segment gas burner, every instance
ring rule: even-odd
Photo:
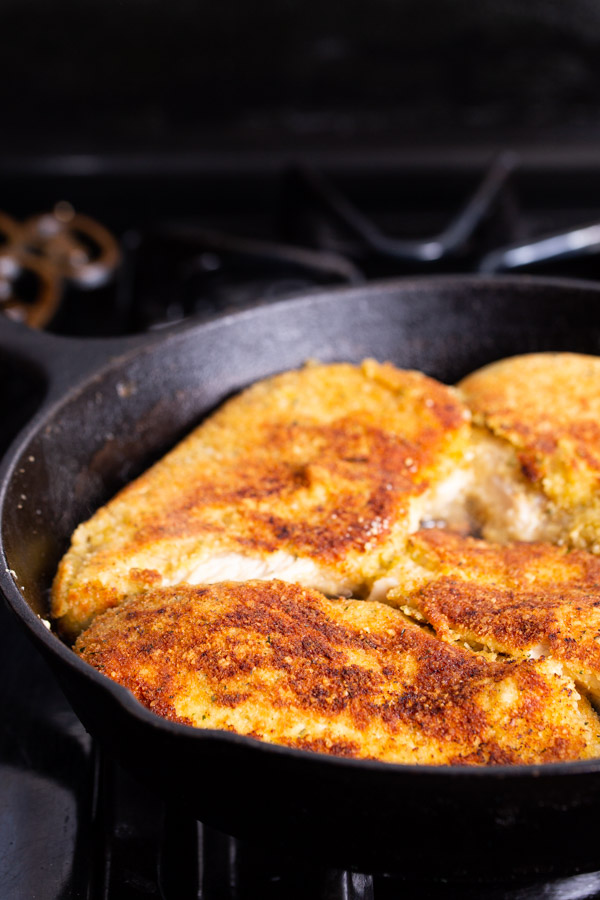
[[[31,172],[26,180],[2,177],[2,204],[11,214],[0,219],[0,301],[17,315],[27,313],[49,257],[62,268],[47,281],[42,325],[59,334],[93,336],[139,332],[193,315],[208,317],[323,286],[417,273],[522,270],[597,279],[600,272],[600,171],[531,169],[509,154],[499,156],[491,166],[403,164],[316,167],[266,164],[261,171],[191,171],[185,175],[111,172],[108,160],[101,175]],[[527,882],[487,883],[431,881],[426,871],[418,884],[394,874],[356,873],[318,866],[308,860],[273,858],[268,849],[238,842],[171,810],[108,760],[85,733],[35,649],[26,642],[4,609],[0,609],[0,682],[7,688],[0,696],[0,782],[4,787],[0,818],[0,896],[49,900],[101,897],[105,900],[198,900],[297,900],[459,900],[593,900],[600,897],[600,873],[569,872],[564,878],[536,872]],[[45,391],[34,370],[23,371],[7,358],[0,369],[4,403],[0,445],[3,449],[34,411]],[[74,209],[85,209],[117,235],[121,262],[116,268],[116,243],[107,259],[101,235],[76,216]],[[56,207],[52,217],[31,218],[32,210],[53,207],[58,196],[70,198]]]
[[[277,299],[328,284],[358,284],[365,280],[450,265],[459,270],[474,267],[475,253],[482,253],[492,240],[509,240],[515,236],[511,225],[514,201],[510,178],[516,163],[513,154],[504,154],[495,161],[468,198],[437,233],[421,238],[392,237],[320,171],[306,167],[289,168],[282,176],[281,191],[275,207],[266,213],[270,219],[267,236],[219,230],[181,219],[151,225],[136,239],[132,331],[153,328],[193,315],[210,316]]]
[[[90,841],[96,828],[95,851],[101,851],[102,866],[89,867],[87,858],[75,858],[70,878],[91,896],[135,900],[158,896],[163,900],[351,900],[517,900],[598,900],[600,896],[600,872],[582,873],[560,878],[545,875],[510,881],[430,880],[425,872],[421,880],[406,878],[401,874],[365,874],[321,865],[313,860],[295,858],[292,847],[286,857],[274,855],[269,848],[239,841],[193,820],[184,811],[169,808],[102,755],[95,753],[93,757],[96,770],[96,807],[89,810],[90,822],[80,822],[80,830]]]
[[[363,274],[351,260],[337,253],[287,244],[281,241],[243,237],[185,224],[167,224],[154,228],[139,242],[135,262],[136,280],[135,295],[144,302],[134,304],[136,329],[154,328],[185,318],[190,315],[211,316],[274,300],[321,285],[336,284],[358,284],[364,280]]]

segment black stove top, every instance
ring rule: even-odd
[[[18,221],[65,203],[103,222],[118,238],[123,260],[111,281],[90,290],[65,282],[61,306],[47,327],[65,335],[111,335],[161,328],[190,315],[208,317],[328,284],[358,284],[371,279],[422,273],[514,270],[599,279],[600,263],[600,170],[526,165],[502,153],[483,165],[432,164],[425,161],[318,168],[313,158],[298,164],[263,159],[261,166],[204,169],[199,161],[184,170],[154,167],[137,172],[120,161],[97,160],[85,171],[72,167],[21,167],[0,178],[0,207]],[[246,846],[193,821],[135,783],[95,745],[72,712],[53,677],[4,608],[0,606],[0,897],[45,900],[135,900],[139,898],[306,900],[449,898],[508,900],[543,897],[575,900],[600,897],[600,873],[573,872],[552,881],[534,872],[528,881],[489,884],[404,881],[398,873],[374,876],[319,867],[304,859],[274,857],[267,847]],[[28,372],[9,359],[0,361],[3,410],[0,441],[2,450],[34,410],[43,389]]]

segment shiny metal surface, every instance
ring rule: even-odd
[[[600,223],[594,223],[543,236],[527,242],[498,248],[485,255],[479,263],[478,269],[483,275],[538,266],[543,263],[553,262],[600,253]]]

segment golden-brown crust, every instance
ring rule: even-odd
[[[411,573],[409,585],[398,571],[399,586],[390,592],[389,600],[407,609],[415,609],[445,641],[465,640],[517,658],[544,655],[560,662],[579,685],[600,696],[600,559],[590,553],[539,543],[494,544],[437,530],[417,532],[409,541],[409,556],[422,568],[420,574]]]
[[[196,565],[229,552],[260,559],[279,552],[314,565],[305,581],[337,593],[365,591],[400,546],[408,529],[410,503],[436,479],[445,477],[462,455],[469,431],[468,413],[453,390],[421,374],[366,360],[360,367],[347,364],[311,366],[258,383],[223,406],[164,459],[130,485],[75,532],[71,548],[62,561],[53,586],[52,611],[64,633],[75,634],[99,611],[118,602],[119,596],[146,588],[139,575],[132,579],[131,570],[150,572],[165,584],[184,582]]]
[[[426,764],[495,765],[583,758],[600,755],[600,729],[596,714],[575,687],[600,697],[600,557],[543,543],[515,543],[512,537],[564,538],[575,546],[600,548],[600,390],[600,359],[572,354],[535,354],[494,364],[462,381],[461,392],[474,409],[475,432],[457,392],[423,375],[380,364],[313,366],[260,382],[226,404],[168,455],[79,528],[54,580],[52,612],[64,634],[73,636],[97,616],[75,647],[82,657],[129,688],[142,703],[166,718],[203,728],[218,728],[293,747],[351,757]],[[386,605],[358,600],[330,600],[298,584],[288,568],[287,581],[233,583],[234,574],[207,575],[201,565],[214,559],[227,570],[242,558],[275,559],[283,566],[309,561],[303,583],[334,593],[369,591],[376,579],[382,593],[396,577]],[[447,489],[460,492],[455,528],[471,521],[503,546],[435,529],[409,534],[434,501],[436,484],[451,521],[456,511]],[[191,587],[187,579],[231,582]]]
[[[136,596],[98,617],[74,647],[84,659],[131,690],[140,701],[160,715],[186,724],[234,731],[271,742],[340,755],[404,762],[467,764],[527,763],[593,756],[600,752],[599,724],[594,712],[578,695],[570,681],[543,662],[495,660],[440,641],[389,606],[364,601],[328,600],[315,591],[278,581],[161,588]]]
[[[559,586],[566,591],[573,587],[591,591],[600,589],[600,559],[591,553],[541,542],[512,542],[505,544],[494,543],[440,529],[423,529],[408,537],[409,556],[416,562],[438,573],[459,575],[464,578],[476,579],[480,583],[490,582],[499,586],[519,588],[536,588],[542,593],[553,586]]]
[[[569,511],[571,518],[565,534],[575,546],[596,548],[600,523],[600,504],[597,499],[600,483],[600,358],[576,353],[536,353],[505,359],[487,366],[466,377],[459,386],[476,422],[513,446],[523,477],[542,490],[556,508]]]

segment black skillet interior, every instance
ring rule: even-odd
[[[594,824],[600,804],[600,762],[485,770],[422,768],[345,760],[269,746],[237,736],[195,730],[156,719],[119,688],[81,662],[44,627],[33,613],[44,615],[52,574],[76,524],[162,453],[228,395],[255,380],[310,359],[358,361],[367,356],[422,370],[450,383],[489,361],[523,352],[564,349],[600,353],[600,286],[519,278],[496,280],[445,278],[389,283],[315,294],[203,324],[192,324],[148,338],[46,406],[5,459],[2,484],[2,538],[7,571],[1,574],[3,593],[55,669],[82,722],[125,766],[223,831],[265,842],[285,852],[323,854],[333,862],[364,871],[400,871],[449,877],[589,870],[600,867]]]

